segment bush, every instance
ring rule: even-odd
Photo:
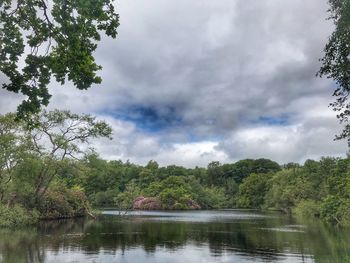
[[[321,218],[326,221],[330,223],[333,223],[343,225],[350,225],[350,200],[346,198],[342,198],[337,196],[328,196],[323,202],[321,206],[320,215]]]
[[[307,218],[318,217],[320,216],[320,203],[317,202],[313,200],[303,200],[297,204],[295,208],[293,208],[293,213],[297,215],[298,216]]]
[[[80,216],[84,216],[89,208],[87,199],[84,192],[79,189],[68,189],[63,186],[55,187],[50,189],[46,192],[38,206],[41,218],[46,219],[67,218]]]
[[[9,208],[1,204],[0,205],[0,227],[18,227],[36,223],[38,220],[38,212],[34,211],[27,211],[26,209],[19,205],[15,205],[15,206]]]
[[[188,193],[184,188],[180,187],[175,189],[169,188],[164,189],[159,195],[159,198],[162,204],[164,209],[180,210],[189,209],[190,207],[189,205],[192,199],[190,195]]]
[[[134,180],[131,180],[126,186],[126,188],[124,192],[118,194],[114,199],[114,203],[118,208],[120,210],[127,210],[132,209],[134,200],[138,197],[141,196],[141,191],[139,187],[136,184]]]
[[[115,205],[114,199],[118,196],[118,191],[112,190],[106,190],[108,191],[104,191],[98,192],[90,196],[89,197],[89,198],[91,202],[94,207],[104,207],[111,206]]]
[[[227,197],[225,196],[225,192],[223,188],[215,187],[205,187],[203,191],[204,194],[201,199],[201,202],[203,202],[203,207],[209,208],[212,209],[217,209],[224,208],[227,202]]]

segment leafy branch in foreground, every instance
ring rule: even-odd
[[[350,126],[349,122],[350,110],[350,105],[348,100],[350,89],[350,0],[329,0],[330,10],[329,8],[330,15],[329,19],[333,20],[335,27],[334,31],[329,38],[329,40],[324,49],[324,57],[321,59],[322,65],[318,73],[317,73],[320,77],[325,76],[332,79],[336,82],[337,87],[332,95],[337,99],[329,105],[337,112],[337,117],[341,123],[345,123],[345,126],[342,132],[336,136],[336,139],[347,139],[350,147]]]
[[[62,85],[68,80],[73,82],[77,89],[88,89],[93,84],[101,84],[101,78],[95,73],[102,68],[94,62],[93,52],[97,49],[97,42],[101,40],[100,32],[104,32],[108,36],[115,38],[117,34],[116,30],[119,25],[119,17],[115,12],[112,0],[49,0],[0,0],[0,71],[7,77],[1,87],[11,92],[21,93],[27,97],[18,107],[18,116],[23,117],[30,113],[38,113],[42,105],[48,105],[51,96],[47,88],[52,76]]]

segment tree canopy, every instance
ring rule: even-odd
[[[112,0],[67,0],[63,1],[55,0],[16,0],[0,0],[0,70],[6,77],[2,88],[14,93],[21,93],[27,97],[18,107],[18,114],[22,117],[27,114],[39,112],[42,105],[47,106],[51,97],[47,87],[52,77],[62,85],[68,80],[73,82],[77,89],[88,89],[93,84],[101,83],[101,78],[95,74],[102,68],[95,61],[93,54],[97,47],[97,43],[101,40],[100,32],[104,32],[108,36],[115,38],[119,24],[119,18],[115,11]]]

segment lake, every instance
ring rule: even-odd
[[[265,213],[247,210],[191,211],[175,212],[153,211],[133,212],[123,217],[118,216],[118,212],[113,210],[105,210],[97,220],[83,218],[72,220],[46,221],[36,226],[20,230],[12,230],[4,229],[0,230],[0,262],[20,263],[25,262],[124,262],[137,263],[141,262],[176,263],[233,262],[327,262],[333,263],[340,262],[350,262],[350,230],[330,227],[322,224],[316,220],[310,222],[299,220],[277,213]]]

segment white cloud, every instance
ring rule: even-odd
[[[333,141],[335,134],[339,133],[339,126],[333,113],[329,110],[323,111],[319,109],[317,116],[314,109],[305,110],[305,115],[300,117],[301,119],[294,123],[286,126],[259,126],[247,127],[234,131],[231,136],[220,142],[217,149],[228,153],[231,159],[252,158],[270,158],[282,164],[290,162],[303,162],[307,159],[318,159],[323,156],[327,156],[344,157],[347,151],[347,146],[345,141]]]

